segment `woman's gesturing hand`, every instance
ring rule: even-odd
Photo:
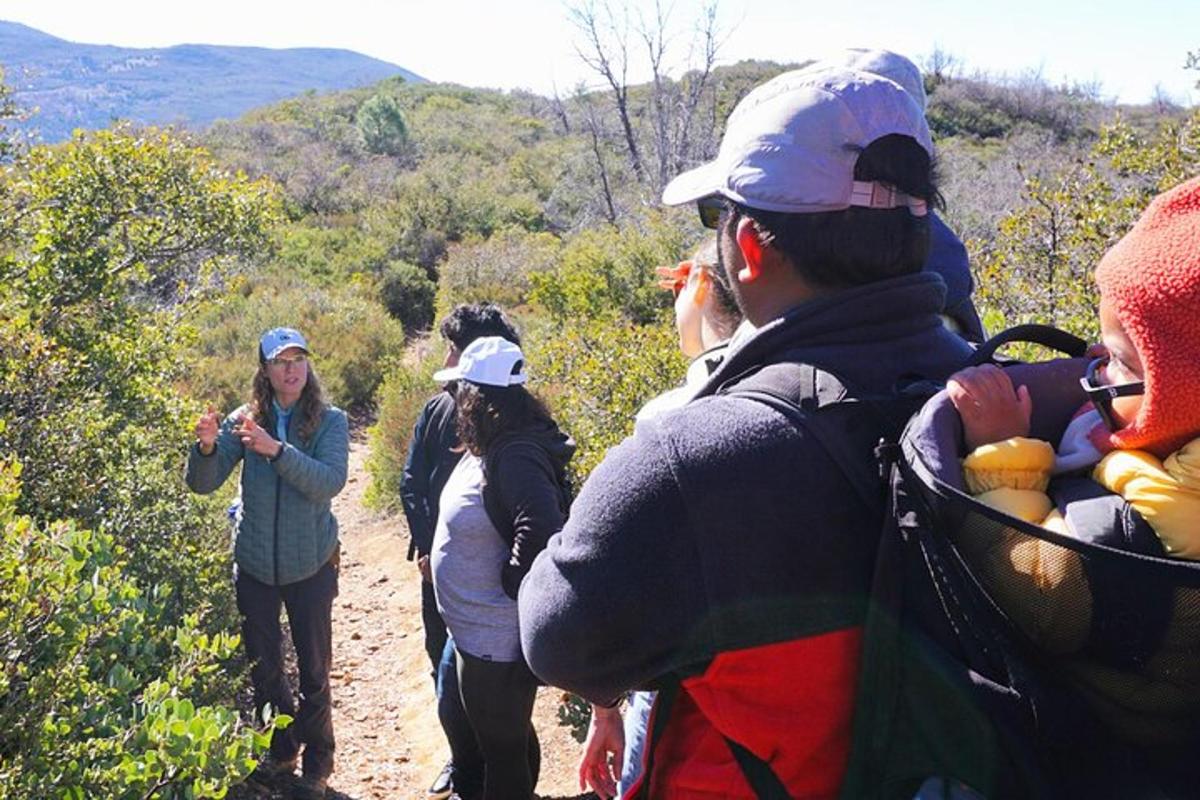
[[[242,418],[235,432],[239,437],[246,448],[260,455],[270,458],[276,458],[282,449],[283,444],[273,438],[250,417],[246,416]]]
[[[206,410],[200,417],[194,428],[195,435],[202,453],[209,454],[213,451],[219,432],[220,416],[210,403]]]

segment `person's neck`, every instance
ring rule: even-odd
[[[770,290],[759,293],[752,304],[747,302],[745,309],[746,317],[755,327],[761,327],[783,316],[795,308],[827,293],[823,291],[814,289],[805,283],[796,281],[780,282]]]
[[[299,398],[299,394],[291,395],[287,395],[277,394],[274,399],[275,404],[279,407],[280,410],[286,413],[290,412]]]
[[[701,349],[699,355],[707,352],[727,342],[732,335],[732,330],[722,326],[714,325],[708,318],[702,318],[699,336]]]
[[[741,305],[746,318],[756,327],[761,327],[781,317],[801,304],[827,293],[827,289],[813,285],[802,277],[784,255],[773,247],[766,247],[757,279],[744,285],[741,292]]]

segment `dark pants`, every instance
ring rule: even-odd
[[[457,651],[459,684],[463,705],[483,755],[485,766],[483,800],[531,800],[540,771],[540,747],[531,720],[537,686],[537,680],[524,662],[491,662]]]
[[[259,715],[268,702],[279,713],[291,715],[295,721],[285,729],[275,731],[270,748],[272,755],[281,760],[293,760],[304,744],[303,771],[306,776],[328,777],[333,771],[335,745],[332,722],[331,689],[329,679],[332,652],[331,623],[332,602],[338,591],[337,555],[310,578],[283,586],[269,586],[239,570],[236,580],[237,606],[243,617],[242,634],[251,668],[255,705]],[[299,713],[283,669],[281,606],[286,608],[300,673]]]
[[[432,583],[422,582],[422,616],[425,638],[425,648],[432,665],[439,720],[451,752],[451,781],[457,792],[464,797],[469,797],[481,791],[483,783],[483,760],[462,704],[458,687],[457,670],[453,644],[449,639],[446,627],[437,609],[435,592]]]
[[[451,780],[457,794],[464,800],[473,800],[482,795],[484,780],[484,758],[463,705],[459,685],[456,654],[453,640],[447,638],[438,665],[437,702],[439,720],[451,751]]]
[[[436,689],[438,678],[438,671],[443,655],[448,635],[446,627],[437,608],[435,591],[432,583],[422,580],[421,613],[424,632],[424,645],[431,664],[432,675]]]

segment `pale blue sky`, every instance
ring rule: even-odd
[[[920,60],[937,46],[960,59],[967,68],[1014,76],[1036,69],[1049,81],[1100,82],[1104,96],[1131,102],[1146,102],[1158,87],[1184,105],[1200,103],[1199,72],[1182,69],[1188,50],[1200,50],[1200,0],[1008,0],[1004,3],[940,0],[810,2],[806,0],[722,0],[721,16],[728,35],[719,58],[723,64],[746,58],[801,60],[841,46],[883,46]],[[500,88],[524,87],[547,94],[556,86],[564,92],[589,75],[572,50],[573,35],[562,0],[341,0],[316,4],[270,0],[211,0],[187,4],[150,0],[0,0],[0,19],[14,20],[73,41],[131,46],[164,46],[187,42],[277,47],[306,46],[344,47],[389,61],[433,79]],[[683,60],[686,28],[700,0],[673,0],[679,59]],[[645,72],[633,71],[631,80],[643,80]]]

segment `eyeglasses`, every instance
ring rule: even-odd
[[[696,201],[697,208],[701,223],[704,227],[715,230],[719,227],[721,216],[727,210],[727,206],[723,198],[717,195],[709,195]]]
[[[686,285],[693,265],[693,261],[682,261],[674,267],[664,266],[656,267],[656,272],[659,276],[658,284],[660,288],[671,290],[676,298]]]
[[[289,365],[295,365],[299,366],[305,364],[307,360],[307,355],[303,354],[297,354],[297,355],[286,357],[279,356],[268,359],[266,363],[270,366],[280,368],[285,368]]]
[[[1118,397],[1142,395],[1144,391],[1144,381],[1138,381],[1116,385],[1102,385],[1097,382],[1099,370],[1108,363],[1108,356],[1102,356],[1091,361],[1080,381],[1082,388],[1099,413],[1104,423],[1110,431],[1116,431],[1120,428],[1115,422],[1112,413],[1112,401]]]

